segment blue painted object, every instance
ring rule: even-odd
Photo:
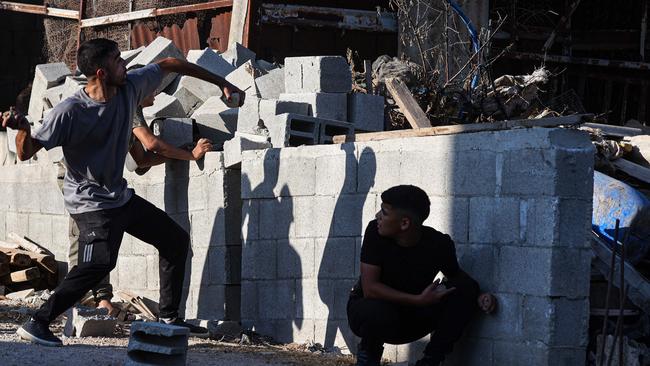
[[[650,201],[644,195],[628,185],[620,181],[599,172],[595,171],[594,176],[593,210],[592,219],[592,229],[612,247],[614,247],[614,234],[616,219],[620,219],[619,244],[623,243],[625,237],[629,232],[629,237],[626,249],[626,258],[631,264],[636,264],[646,256],[650,250]]]

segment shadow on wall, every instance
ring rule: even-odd
[[[328,315],[323,346],[330,349],[335,343],[337,334],[339,330],[348,348],[352,350],[356,349],[355,338],[347,323],[347,313],[346,308],[349,291],[357,280],[349,278],[350,268],[342,268],[351,266],[352,274],[356,265],[356,238],[361,237],[366,223],[362,222],[363,210],[367,194],[355,195],[344,194],[350,191],[363,193],[368,192],[375,183],[376,165],[376,158],[373,149],[367,147],[362,150],[357,161],[354,144],[341,144],[341,148],[345,153],[345,175],[342,185],[339,190],[330,225],[330,229],[324,244],[322,257],[318,270],[318,289],[321,301],[328,307]],[[363,167],[364,175],[363,179],[357,179],[359,167]]]

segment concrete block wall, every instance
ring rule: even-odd
[[[461,266],[480,283],[483,290],[495,293],[500,307],[494,316],[477,316],[447,364],[460,365],[534,365],[580,364],[584,363],[587,337],[589,276],[591,250],[586,239],[590,224],[593,182],[593,149],[586,134],[573,130],[536,128],[495,132],[399,139],[365,143],[276,149],[244,152],[242,162],[242,323],[282,342],[311,342],[353,350],[358,342],[347,326],[346,305],[349,290],[359,276],[358,260],[364,228],[381,205],[381,191],[398,184],[416,184],[428,193],[432,203],[431,214],[425,223],[453,236]],[[405,364],[419,358],[426,343],[425,339],[408,346],[387,346],[383,357]]]
[[[186,318],[217,319],[238,319],[240,306],[239,294],[241,265],[240,225],[241,219],[240,174],[238,170],[224,169],[222,152],[209,152],[201,162],[175,162],[154,167],[146,174],[141,176],[125,171],[125,177],[136,193],[170,214],[191,236],[191,250],[188,260],[183,304]],[[46,154],[37,162],[0,167],[0,234],[0,241],[11,231],[28,236],[53,251],[64,272],[67,267],[69,220],[56,179],[58,168],[47,161]],[[159,297],[158,255],[154,247],[140,241],[127,234],[123,239],[117,266],[111,274],[111,282],[115,289],[129,290],[157,301]]]

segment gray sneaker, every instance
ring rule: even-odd
[[[51,332],[49,328],[49,324],[31,318],[18,329],[16,333],[23,339],[34,343],[52,347],[63,346],[62,341]]]

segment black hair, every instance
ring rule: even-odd
[[[429,216],[430,210],[430,201],[426,193],[421,188],[411,185],[399,185],[388,189],[381,194],[381,198],[383,203],[391,205],[393,208],[405,211],[417,224],[421,224]]]
[[[77,65],[79,69],[85,76],[89,78],[96,74],[97,69],[105,67],[107,63],[109,55],[114,51],[119,49],[118,44],[114,41],[103,38],[97,38],[84,42],[81,44],[77,53]]]

